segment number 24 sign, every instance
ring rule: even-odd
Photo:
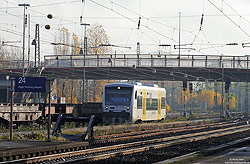
[[[16,77],[15,82],[15,92],[46,92],[46,78],[44,77]]]
[[[18,77],[18,83],[21,84],[25,84],[26,82],[26,77]]]

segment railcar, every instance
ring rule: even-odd
[[[142,85],[141,83],[137,83],[125,82],[127,83],[120,82],[115,83],[104,85],[103,94],[103,124],[119,123],[123,123],[128,122],[136,123],[144,121],[163,120],[166,116],[166,92],[165,88],[161,88],[156,85]]]

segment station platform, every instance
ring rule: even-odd
[[[224,144],[216,146],[217,147],[212,147],[208,149],[197,152],[195,152],[181,156],[163,161],[158,162],[155,164],[250,164],[250,137],[248,137]]]
[[[200,160],[196,162],[192,162],[195,164],[250,164],[250,146],[246,146],[246,147],[235,148],[229,149],[217,154],[211,155]]]
[[[0,162],[20,159],[45,155],[57,153],[61,153],[71,151],[75,151],[84,149],[88,148],[89,144],[88,142],[61,142],[55,141],[57,142],[37,141],[0,141]]]

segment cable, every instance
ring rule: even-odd
[[[220,51],[211,44],[210,43],[205,35],[203,31],[201,31],[203,35],[207,42],[208,43],[212,46],[210,47],[212,47],[220,54],[222,54]]]
[[[245,34],[249,37],[250,37],[250,35],[238,25],[228,16],[221,10],[213,3],[209,0],[207,1],[212,5],[218,10],[227,18],[236,26]]]
[[[133,31],[133,28],[132,28],[129,35],[126,43],[125,46],[127,46],[128,42]]]
[[[85,0],[82,0],[83,5],[82,6],[81,14],[80,19],[80,23],[82,23],[82,19],[84,14],[85,4]]]
[[[135,14],[140,16],[141,17],[145,17],[143,18],[150,19],[143,16],[142,15],[135,12],[120,5],[116,3],[111,0],[108,0],[120,7]],[[164,24],[163,23],[152,20],[150,21],[166,26],[175,30],[177,28],[172,27],[168,25]],[[195,39],[199,36],[194,34],[190,31],[184,30],[180,30],[182,31],[190,33],[194,35],[195,37],[194,42],[195,40]],[[200,28],[200,30],[203,22],[203,18],[204,14],[202,14],[201,24]],[[172,36],[172,38],[168,37],[167,38],[177,43],[178,42],[174,40]],[[147,28],[148,28],[148,26],[142,25],[143,26]],[[204,4],[203,6],[203,11],[204,9]],[[153,30],[150,28],[149,28],[149,29]],[[196,51],[199,52],[201,51]],[[201,40],[203,40],[202,38]]]
[[[75,0],[73,1],[69,1],[61,2],[46,4],[37,5],[33,6],[29,6],[32,8],[40,7],[45,6],[49,6],[58,5],[70,3],[74,3],[79,2],[79,0]]]
[[[126,18],[131,21],[135,23],[136,24],[138,23],[132,19],[131,19],[128,17],[114,10],[112,10],[109,8],[93,0],[90,0],[91,2],[96,4],[106,9],[110,10],[123,17]],[[165,35],[164,35],[157,31],[144,25],[140,25],[150,30],[155,33],[157,33],[157,34],[166,38],[175,42],[178,42],[176,41]]]
[[[233,8],[224,0],[224,3],[232,10],[241,18],[247,22],[250,23],[250,21],[241,16],[237,11]]]
[[[157,44],[159,43],[156,41],[151,37],[144,32],[140,29],[139,29],[142,33],[143,34],[147,36],[149,38],[154,42]]]

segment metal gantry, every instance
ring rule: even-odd
[[[40,65],[40,35],[39,28],[39,24],[36,24],[35,29],[35,38],[32,43],[32,45],[35,45],[35,67],[39,67]]]
[[[24,65],[25,55],[25,28],[27,23],[26,12],[25,14],[26,8],[26,7],[30,6],[30,4],[26,4],[25,3],[21,4],[18,4],[18,6],[20,6],[24,7],[24,11],[23,26],[23,61],[22,68],[23,66],[22,71],[22,76],[24,76],[24,71],[25,63]]]

